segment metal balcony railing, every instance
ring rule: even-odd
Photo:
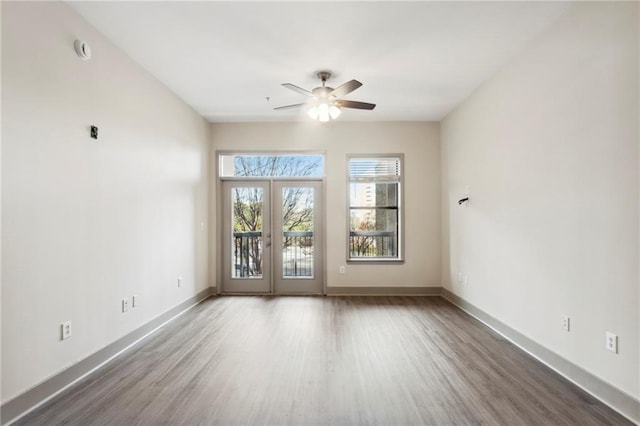
[[[395,241],[395,232],[391,231],[350,231],[349,247],[350,249],[350,258],[367,257],[397,257],[397,245]]]
[[[313,277],[313,231],[284,231],[283,236],[282,259],[282,269],[284,277]],[[234,273],[234,278],[262,277],[262,262],[263,244],[261,231],[251,231],[249,232],[234,232]]]
[[[262,277],[262,231],[251,231],[249,232],[233,232],[234,242],[233,248],[234,252],[234,265],[233,278]]]
[[[313,231],[285,231],[283,234],[284,239],[283,244],[283,277],[313,277],[313,258],[314,250]]]

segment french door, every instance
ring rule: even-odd
[[[322,183],[318,181],[306,181],[300,180],[230,181],[222,181],[223,204],[222,291],[226,293],[305,294],[321,294],[323,290],[323,252]]]

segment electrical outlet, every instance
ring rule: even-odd
[[[68,322],[63,322],[61,325],[61,340],[64,340],[70,338],[72,334],[72,325],[71,321],[66,321]]]
[[[569,332],[570,330],[570,317],[565,315],[563,315],[562,318],[562,327],[565,331]]]
[[[177,285],[179,289],[181,286],[181,282],[182,278],[180,277],[178,277],[177,280]]]
[[[135,308],[139,306],[139,296],[137,295],[133,295],[132,298],[132,308]]]
[[[464,279],[464,275],[460,270],[458,273],[458,284],[463,284]]]
[[[463,283],[466,287],[468,285],[469,279],[468,280],[468,275],[465,274],[464,276]]]
[[[345,266],[340,266],[339,268],[339,272],[340,274],[344,274],[345,272]]]
[[[618,336],[610,332],[606,332],[606,349],[613,352],[617,354],[618,352]]]
[[[122,301],[122,311],[123,313],[128,311],[129,307],[129,300],[128,298],[124,298]]]

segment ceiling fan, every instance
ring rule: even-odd
[[[306,112],[312,119],[324,122],[338,118],[342,108],[347,108],[369,110],[373,110],[376,104],[341,99],[341,98],[359,88],[363,84],[356,80],[351,80],[336,88],[326,87],[326,81],[331,77],[331,73],[327,71],[322,71],[317,73],[317,77],[322,81],[322,86],[314,88],[310,91],[289,83],[283,83],[282,86],[307,96],[308,100],[303,103],[283,106],[274,108],[276,110],[282,110],[298,108],[309,105],[312,107]]]

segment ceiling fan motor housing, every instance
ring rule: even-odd
[[[321,86],[323,87],[317,87],[312,90],[313,95],[317,98],[320,99],[328,99],[330,94],[334,89],[330,87],[326,86]]]

